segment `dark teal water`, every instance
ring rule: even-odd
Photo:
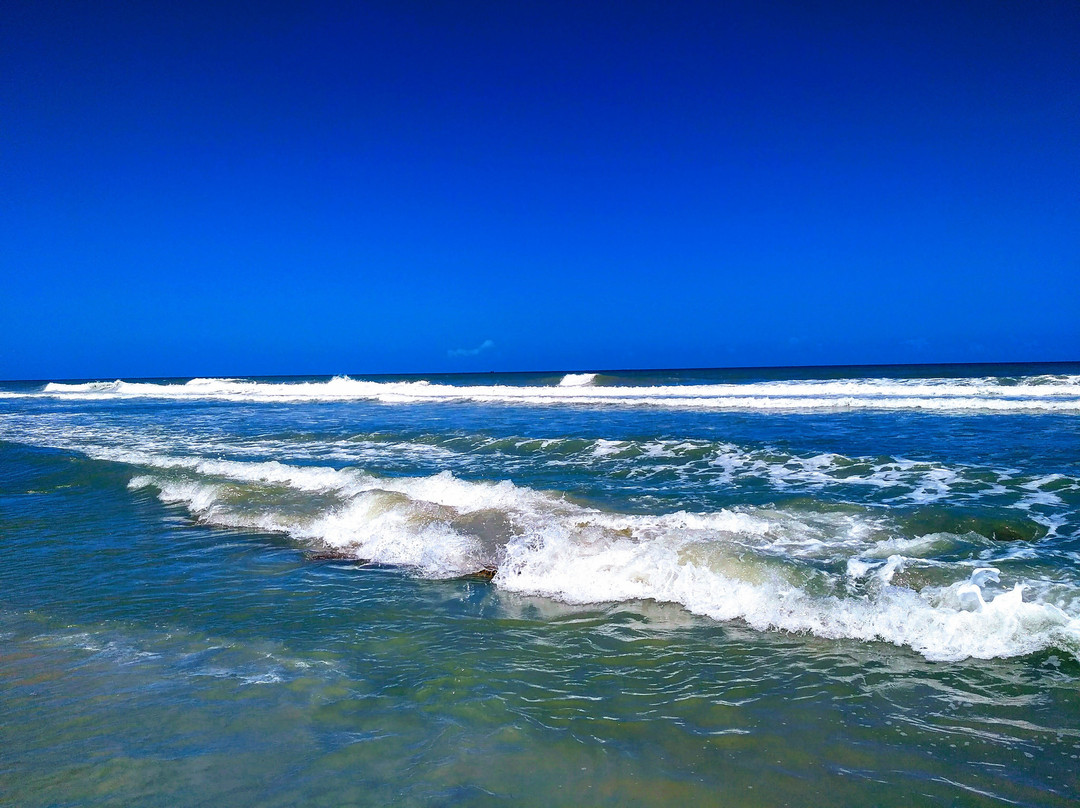
[[[27,805],[707,804],[724,805],[1076,804],[1080,733],[1080,366],[645,372],[566,378],[559,374],[356,380],[328,379],[0,385],[0,804]]]

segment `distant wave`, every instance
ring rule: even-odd
[[[588,386],[594,384],[597,377],[597,373],[567,373],[559,383],[559,387],[567,387]]]
[[[117,399],[140,398],[266,402],[296,402],[366,400],[392,404],[462,402],[527,405],[593,405],[776,411],[873,409],[898,410],[1012,412],[1080,412],[1080,376],[1031,377],[1019,380],[988,377],[968,379],[884,379],[783,381],[678,385],[630,386],[596,386],[596,374],[568,374],[556,385],[457,385],[424,381],[366,381],[343,376],[317,382],[268,382],[254,380],[199,378],[183,383],[161,383],[117,381],[73,384],[50,383],[36,393],[3,392],[5,397],[38,396],[85,399]]]

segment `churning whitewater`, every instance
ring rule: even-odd
[[[340,549],[359,559],[400,566],[426,577],[453,577],[492,567],[498,570],[493,583],[506,589],[581,603],[650,599],[681,604],[691,611],[720,620],[742,619],[755,628],[810,632],[820,637],[884,641],[909,646],[933,660],[1010,656],[1056,646],[1080,656],[1080,620],[1041,598],[1025,603],[1024,590],[1034,593],[1031,583],[1016,581],[1004,590],[990,554],[948,562],[925,556],[993,544],[980,537],[942,533],[898,540],[893,526],[868,514],[790,511],[760,508],[647,515],[605,512],[509,483],[464,482],[448,472],[421,478],[378,478],[351,470],[181,458],[128,458],[163,471],[132,478],[132,488],[153,487],[164,502],[179,503],[207,523],[282,532],[315,546]],[[955,579],[954,583],[916,587],[894,584],[898,571],[933,566],[940,577]],[[321,509],[293,506],[296,491],[323,498]]]
[[[447,579],[487,571],[495,588],[575,604],[657,600],[718,621],[740,621],[754,629],[905,646],[931,660],[1014,657],[1052,648],[1080,658],[1079,471],[1069,448],[1080,407],[1080,374],[1039,372],[1028,375],[706,380],[688,372],[654,381],[610,374],[422,380],[295,380],[213,379],[55,383],[5,387],[0,440],[75,454],[123,471],[131,494],[146,492],[205,526],[280,535],[316,554],[391,568],[420,578]]]

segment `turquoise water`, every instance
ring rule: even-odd
[[[349,379],[169,380],[0,384],[0,801],[12,805],[664,804],[1076,804],[1080,743],[1080,365],[545,374]]]

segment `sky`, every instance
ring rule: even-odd
[[[0,378],[91,378],[947,362],[1080,360],[1080,4],[1073,2],[575,2],[131,3],[10,1],[0,11]]]

